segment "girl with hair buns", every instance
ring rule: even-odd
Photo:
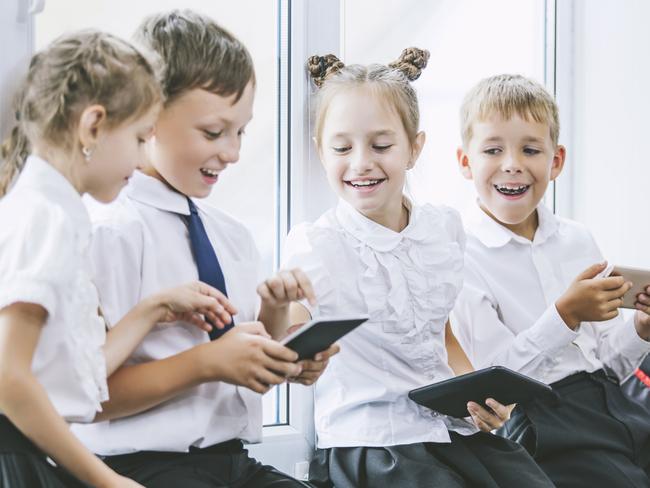
[[[513,442],[482,431],[471,421],[444,416],[413,403],[406,394],[410,389],[454,376],[445,348],[456,343],[449,331],[448,316],[461,287],[465,238],[458,213],[449,208],[414,204],[404,195],[405,175],[415,164],[426,140],[419,128],[419,108],[412,81],[418,78],[428,59],[429,52],[410,47],[394,64],[347,67],[334,56],[311,56],[307,65],[317,87],[314,140],[330,185],[340,198],[338,204],[313,223],[293,227],[286,241],[284,267],[302,269],[312,282],[316,298],[315,303],[300,302],[291,304],[291,323],[305,322],[312,316],[369,314],[370,320],[341,340],[341,350],[315,385],[315,418],[318,448],[310,468],[310,481],[318,487],[435,486],[532,487],[553,485],[525,451]],[[492,415],[491,421],[498,426],[508,414],[505,406],[494,404],[499,417]],[[453,370],[471,369],[465,355],[455,360]]]
[[[107,400],[106,378],[121,364],[156,323],[183,319],[202,329],[211,330],[206,318],[222,328],[235,310],[221,293],[199,281],[149,296],[130,310],[107,335],[89,263],[90,221],[80,196],[87,193],[103,203],[113,200],[129,178],[141,158],[143,143],[148,138],[162,101],[161,91],[149,62],[129,44],[107,34],[89,31],[61,37],[32,58],[25,83],[17,100],[18,124],[3,149],[2,178],[0,184],[0,331],[0,487],[25,488],[81,486],[83,482],[98,487],[132,487],[140,485],[115,473],[83,446],[70,431],[66,422],[89,422],[101,416],[101,404]],[[55,468],[48,455],[59,465]]]

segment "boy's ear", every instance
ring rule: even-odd
[[[469,160],[469,157],[462,147],[458,147],[456,153],[460,171],[463,176],[469,180],[473,179],[473,176]]]
[[[560,174],[563,168],[565,162],[566,154],[566,149],[563,145],[558,145],[555,151],[552,163],[551,170],[550,180],[552,181],[556,179]]]
[[[407,165],[407,169],[412,169],[415,165],[421,153],[423,148],[426,141],[426,135],[424,131],[421,131],[417,133],[411,149],[411,158]]]
[[[78,127],[78,135],[80,143],[84,147],[92,148],[96,145],[100,130],[105,123],[106,119],[106,109],[101,105],[92,105],[85,108],[81,114]]]

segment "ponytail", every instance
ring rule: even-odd
[[[1,148],[1,154],[3,162],[0,166],[0,199],[6,194],[17,176],[23,168],[27,157],[30,151],[29,141],[18,123],[12,130],[9,137],[3,144]]]

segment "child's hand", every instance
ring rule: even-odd
[[[296,363],[298,357],[297,353],[283,346],[270,338],[261,322],[240,323],[217,340],[201,345],[202,351],[201,362],[204,370],[203,381],[222,381],[233,384],[244,386],[258,393],[265,393],[274,385],[281,384],[289,377],[295,377],[300,375],[302,371],[301,365]]]
[[[299,269],[293,269],[291,270],[281,270],[274,276],[268,279],[258,286],[257,291],[261,298],[264,305],[274,308],[278,308],[287,307],[293,301],[298,301],[306,298],[311,305],[315,305],[316,301],[315,294],[311,282],[305,273]]]
[[[291,382],[305,385],[312,385],[321,376],[328,364],[330,358],[340,351],[338,344],[332,344],[329,348],[316,354],[312,360],[302,360],[297,363],[302,367],[302,371],[300,375],[287,379]],[[288,335],[294,332],[304,325],[306,324],[303,323],[293,325],[287,329],[287,335]]]
[[[225,295],[215,288],[202,282],[198,281],[160,292],[152,297],[160,307],[161,315],[158,322],[172,322],[181,320],[192,324],[208,332],[213,329],[211,324],[221,329],[232,321],[232,316],[238,312]]]
[[[618,309],[623,303],[622,297],[630,288],[632,284],[624,280],[622,276],[597,277],[606,267],[607,263],[594,264],[581,273],[577,277],[564,294],[557,300],[555,305],[560,316],[570,328],[575,329],[582,321],[603,321],[612,319],[618,315]]]
[[[323,373],[328,365],[329,359],[340,351],[340,348],[338,344],[333,344],[327,349],[316,354],[312,360],[302,360],[297,363],[302,367],[302,371],[300,375],[288,379],[290,382],[299,383],[305,385],[313,385]]]
[[[493,399],[490,398],[485,401],[491,411],[474,402],[468,401],[467,408],[476,426],[482,431],[487,432],[500,428],[510,417],[510,415],[516,404],[505,406]]]
[[[637,309],[634,319],[637,332],[639,336],[646,340],[650,340],[650,286],[645,288],[644,292],[637,295],[635,305]]]

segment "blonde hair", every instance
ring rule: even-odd
[[[0,197],[4,195],[23,166],[30,149],[30,142],[38,141],[66,151],[73,150],[74,143],[71,135],[84,108],[95,103],[105,107],[107,128],[115,127],[128,120],[137,119],[162,100],[162,94],[152,66],[142,54],[127,42],[109,34],[95,31],[83,31],[59,37],[43,50],[32,57],[24,84],[16,97],[15,102],[17,124],[2,147],[2,157],[5,163],[0,170]]]
[[[400,118],[411,144],[415,141],[419,128],[419,107],[416,93],[410,82],[416,80],[426,66],[429,58],[429,51],[409,47],[403,51],[399,59],[387,65],[373,64],[367,66],[361,65],[352,65],[346,66],[335,56],[331,54],[324,56],[311,56],[308,60],[308,69],[315,85],[319,87],[314,108],[314,136],[319,146],[321,142],[323,125],[330,102],[336,94],[354,87],[366,86],[383,99],[393,108]]]
[[[252,59],[248,50],[236,37],[209,18],[189,10],[173,10],[168,12],[153,15],[145,19],[137,29],[134,37],[136,42],[155,52],[162,59],[161,84],[168,104],[184,93],[196,87],[222,96],[236,95],[234,102],[239,100],[249,82],[255,83],[255,75]]]
[[[469,91],[465,97],[460,110],[461,134],[463,146],[467,147],[472,137],[472,125],[478,121],[484,121],[497,114],[507,120],[517,115],[523,119],[547,124],[549,126],[551,141],[557,147],[559,136],[559,117],[557,104],[553,98],[541,84],[520,75],[502,74],[483,79]]]

